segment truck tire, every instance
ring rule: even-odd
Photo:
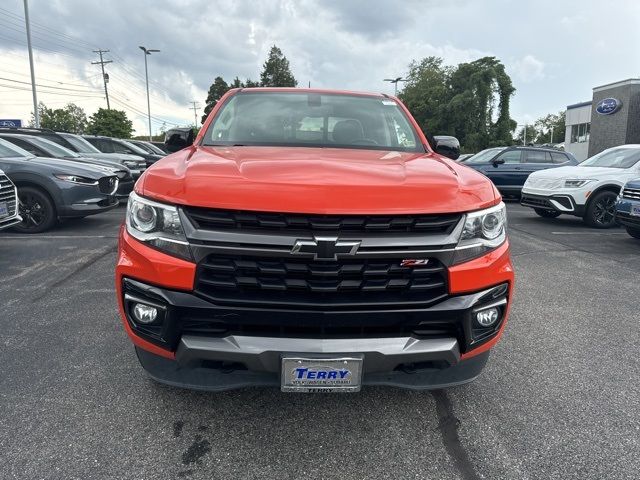
[[[43,190],[33,187],[18,187],[19,208],[20,214],[23,218],[22,222],[13,227],[16,232],[29,234],[40,233],[53,227],[57,222],[57,216],[54,205],[49,196]]]
[[[610,228],[616,225],[615,212],[615,205],[617,197],[616,193],[609,191],[602,191],[597,193],[590,199],[583,218],[586,224],[591,227],[603,229]]]

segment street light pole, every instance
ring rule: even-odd
[[[407,81],[401,77],[397,77],[393,79],[385,79],[383,80],[394,84],[394,96],[398,96],[397,95],[398,82],[402,81],[403,82]]]
[[[26,29],[28,48],[28,52],[30,67],[30,71],[32,87],[32,91],[34,110],[34,115],[35,127],[38,128],[40,127],[40,122],[36,89],[35,76],[33,56],[32,49],[31,36],[29,16],[28,4],[28,0],[24,0],[25,19]]]
[[[144,52],[145,64],[145,72],[146,88],[148,108],[148,114],[149,136],[149,141],[152,141],[152,129],[151,124],[150,105],[149,82],[148,77],[148,73],[147,56],[152,54],[150,53],[160,52],[160,50],[154,49],[148,49],[142,45],[138,47]]]

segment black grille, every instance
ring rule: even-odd
[[[640,200],[640,188],[627,188],[623,189],[622,194],[623,198],[634,200]]]
[[[546,198],[528,195],[523,194],[521,200],[521,204],[528,206],[537,207],[550,207],[551,205]]]
[[[98,184],[100,192],[106,194],[112,194],[115,192],[118,180],[116,176],[111,176],[107,177],[103,177],[99,179]]]
[[[5,175],[0,175],[0,203],[6,203],[9,217],[15,215],[17,206],[17,202],[14,185],[10,181]]]
[[[333,261],[316,261],[304,258],[273,258],[246,256],[231,256],[210,254],[198,266],[195,291],[199,294],[219,303],[267,306],[280,305],[289,308],[317,308],[326,309],[359,308],[363,306],[377,306],[389,308],[404,304],[432,304],[447,297],[447,273],[445,268],[437,259],[430,259],[425,266],[405,267],[400,266],[401,259],[387,259],[381,260],[352,258]]]
[[[416,335],[423,338],[459,337],[462,333],[460,325],[454,322],[438,321],[421,322],[412,320],[405,321],[400,317],[393,317],[384,323],[367,321],[362,318],[349,322],[342,321],[343,324],[335,325],[319,323],[317,319],[307,320],[302,318],[294,325],[276,318],[261,322],[248,320],[244,322],[240,322],[215,320],[202,316],[186,314],[180,317],[180,333],[188,335],[218,336],[233,335],[264,336],[274,337],[319,338],[395,337],[405,335]]]
[[[417,233],[423,232],[449,234],[461,218],[461,214],[425,215],[397,215],[391,216],[369,215],[326,215],[277,213],[246,211],[231,211],[192,207],[186,207],[184,211],[197,228],[208,230],[286,230],[306,232],[330,231],[337,234],[344,232],[394,232]]]

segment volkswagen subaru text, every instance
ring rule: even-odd
[[[514,274],[509,252],[506,212],[499,193],[486,176],[455,162],[460,146],[453,137],[435,137],[431,145],[402,102],[386,95],[294,88],[231,89],[215,106],[192,145],[189,136],[172,135],[171,153],[144,172],[129,199],[125,224],[121,227],[116,272],[117,295],[122,322],[135,347],[140,363],[153,379],[170,385],[205,390],[221,390],[250,386],[276,386],[291,392],[359,391],[362,385],[385,385],[416,389],[442,388],[471,381],[480,374],[505,327],[513,295]]]

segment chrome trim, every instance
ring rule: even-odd
[[[282,354],[309,355],[324,355],[328,354],[338,356],[364,354],[364,373],[387,371],[391,371],[401,363],[423,362],[430,359],[446,361],[450,365],[456,365],[460,359],[459,345],[455,338],[420,339],[408,336],[399,337],[326,339],[310,338],[266,337],[233,335],[218,338],[184,335],[181,340],[176,352],[176,361],[181,365],[205,359],[220,361],[238,362],[243,364],[252,371],[280,372]]]

